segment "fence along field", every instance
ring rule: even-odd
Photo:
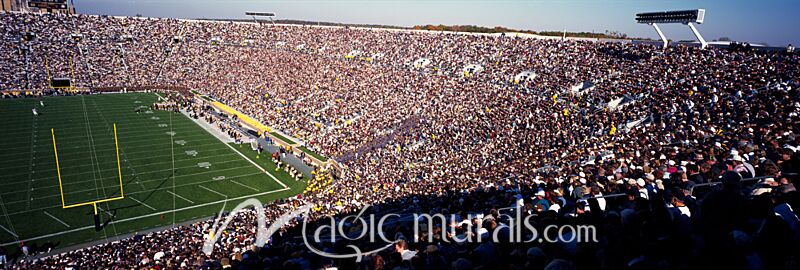
[[[180,113],[147,109],[159,97],[151,93],[134,93],[28,99],[0,100],[0,115],[4,116],[0,126],[0,209],[0,245],[15,246],[20,241],[39,243],[51,241],[61,247],[210,216],[218,212],[225,201],[229,207],[247,198],[255,197],[265,201],[288,197],[301,191],[305,183],[293,181],[284,171],[277,171],[268,159],[257,159],[251,148],[224,143]],[[101,230],[95,231],[93,204],[63,209],[61,195],[63,189],[64,206],[120,197],[124,191],[124,198],[96,203]],[[62,184],[59,185],[53,141],[55,136]],[[116,123],[120,157],[118,165],[114,134]],[[38,111],[38,117],[32,114],[33,107]]]

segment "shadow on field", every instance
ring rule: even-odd
[[[148,201],[156,191],[160,190],[173,176],[175,174],[173,173],[161,180],[156,188],[151,189],[144,198],[140,199],[141,203],[136,203],[129,205],[104,210],[104,212],[108,213],[111,217],[105,220],[101,226],[99,223],[96,229],[100,230],[113,221],[116,216],[118,210],[126,209],[139,206]],[[129,181],[123,184],[123,189],[130,184],[136,182],[138,175],[133,178],[134,181]],[[110,196],[113,197],[118,195],[119,190]],[[90,212],[89,215],[94,214]]]

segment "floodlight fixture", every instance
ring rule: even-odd
[[[274,25],[273,17],[275,17],[275,13],[269,12],[254,12],[249,11],[245,12],[246,17],[247,16],[252,16],[254,20],[254,22],[257,22],[258,23],[257,17],[268,17],[271,23]]]
[[[697,9],[693,10],[666,11],[660,12],[649,12],[636,14],[636,23],[652,25],[662,40],[665,49],[668,45],[668,40],[661,30],[658,25],[660,23],[680,23],[686,25],[688,25],[699,42],[702,48],[707,47],[707,43],[694,25],[695,24],[702,24],[704,21],[705,9]]]

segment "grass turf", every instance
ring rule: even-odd
[[[312,156],[323,162],[327,161],[327,158],[311,150],[304,146],[300,146],[299,149],[307,154]],[[297,143],[293,141],[277,132],[270,132],[270,134],[274,136],[278,139],[286,143],[293,144]]]
[[[37,243],[51,241],[63,247],[189,220],[213,216],[227,200],[227,210],[248,198],[257,198],[264,202],[291,196],[302,191],[307,183],[294,181],[283,171],[276,172],[274,165],[268,159],[258,158],[250,148],[221,142],[182,114],[144,109],[138,114],[133,111],[138,107],[148,106],[158,99],[153,93],[135,93],[64,97],[45,97],[43,107],[39,105],[39,99],[0,100],[0,137],[0,238],[0,245],[13,247],[20,240]],[[99,231],[95,231],[92,205],[63,209],[50,128],[55,132],[65,205],[120,196],[120,187],[112,123],[117,125],[122,182],[125,199],[97,204],[102,222],[111,221]],[[31,108],[38,108],[39,116],[32,116]],[[270,173],[265,174],[259,167]]]
[[[325,162],[328,160],[325,157],[311,150],[304,146],[299,147],[299,149],[307,154],[308,154],[314,157],[323,162]]]
[[[288,138],[283,136],[279,133],[275,132],[270,132],[270,134],[274,136],[280,140],[286,143],[290,144],[294,144],[297,143],[292,140],[288,139]]]

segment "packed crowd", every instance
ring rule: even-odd
[[[302,194],[301,198],[267,204],[269,221],[305,202],[315,206],[305,218],[312,221],[355,213],[366,205],[374,205],[376,212],[458,213],[463,219],[496,230],[504,221],[497,209],[515,205],[521,197],[526,215],[536,215],[537,225],[593,224],[600,228],[600,242],[535,244],[489,243],[456,245],[443,239],[429,241],[414,237],[408,224],[399,221],[390,235],[402,235],[403,241],[358,263],[351,259],[330,260],[310,253],[298,239],[298,219],[291,220],[266,247],[253,247],[255,212],[239,213],[211,256],[199,252],[211,220],[32,261],[18,262],[18,268],[56,268],[70,265],[77,268],[164,268],[311,269],[334,266],[344,269],[687,269],[702,268],[755,269],[793,269],[800,265],[798,198],[794,185],[800,165],[800,94],[800,55],[739,49],[672,47],[665,49],[641,44],[519,38],[512,35],[494,36],[159,19],[2,13],[2,63],[1,90],[46,88],[49,77],[72,77],[77,85],[87,87],[168,85],[185,86],[207,94],[305,142],[309,148],[340,161],[346,170],[339,181],[319,180],[326,187]],[[348,240],[322,247],[333,252],[347,250]],[[481,65],[485,70],[465,76],[464,65]],[[514,75],[531,70],[537,75],[515,83]],[[482,232],[459,228],[459,234],[477,238]],[[493,219],[471,220],[469,214],[477,213]],[[586,82],[594,87],[576,90],[572,87]],[[422,57],[431,60],[427,65],[413,64]]]

